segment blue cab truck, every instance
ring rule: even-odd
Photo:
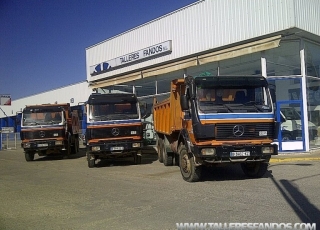
[[[132,157],[134,164],[141,164],[141,151],[143,144],[143,124],[141,118],[140,106],[137,98],[135,94],[119,93],[111,93],[107,94],[93,93],[89,97],[86,103],[87,122],[85,142],[86,148],[86,155],[89,169],[96,166],[96,160],[101,159],[110,159],[128,157]]]

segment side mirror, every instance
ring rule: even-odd
[[[181,95],[180,98],[180,104],[183,111],[185,111],[189,110],[189,106],[188,99],[186,95]]]

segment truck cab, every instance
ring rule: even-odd
[[[79,142],[78,138],[79,130],[79,124],[77,112],[71,112],[70,106],[67,102],[66,104],[53,104],[31,105],[26,106],[23,110],[21,118],[21,129],[20,133],[21,143],[21,147],[24,149],[26,161],[30,161],[34,160],[34,155],[44,156],[54,154],[65,154],[68,156],[73,153],[77,153],[79,150]]]
[[[114,93],[110,94],[103,94],[95,93],[90,95],[86,104],[87,114],[86,145],[86,151],[88,163],[88,167],[91,168],[95,166],[95,161],[98,159],[108,159],[123,157],[133,157],[135,165],[141,163],[141,149],[143,145],[143,125],[141,119],[141,114],[138,100],[135,94]]]
[[[278,155],[278,146],[272,142],[277,138],[279,123],[275,122],[273,102],[268,87],[268,83],[264,77],[260,76],[210,76],[198,77],[188,76],[183,79],[172,80],[170,98],[160,102],[156,102],[154,106],[154,123],[157,136],[157,146],[159,161],[168,166],[178,162],[183,179],[189,182],[200,181],[203,166],[208,166],[232,164],[241,164],[244,173],[250,177],[262,177],[267,170],[268,163],[272,155]]]

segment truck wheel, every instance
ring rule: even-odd
[[[159,138],[157,140],[157,149],[158,159],[160,163],[163,163],[163,152],[162,154],[163,148],[163,139]]]
[[[74,143],[74,145],[72,147],[72,154],[77,154],[79,151],[79,138],[75,138]]]
[[[294,139],[288,134],[284,134],[282,137],[282,141],[288,141]]]
[[[268,163],[264,163],[257,162],[259,163],[241,163],[241,167],[245,175],[251,178],[259,178],[263,176],[266,172],[268,167]]]
[[[196,166],[194,161],[194,157],[190,157],[185,146],[183,145],[182,144],[179,148],[179,153],[180,157],[179,161],[180,169],[183,179],[188,182],[196,182],[200,180],[201,178],[202,170],[202,166]]]
[[[25,152],[25,158],[27,162],[35,160],[34,159],[34,154],[35,156],[34,152]]]
[[[89,153],[86,153],[87,157],[88,167],[90,168],[94,168],[95,166],[95,157]]]
[[[173,153],[168,153],[166,150],[165,145],[162,152],[163,154],[163,164],[166,166],[172,166],[173,164]]]
[[[140,164],[141,164],[142,158],[141,154],[134,154],[134,164],[137,164],[135,165]]]

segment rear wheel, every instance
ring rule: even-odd
[[[196,182],[200,180],[201,178],[203,166],[196,166],[194,159],[194,156],[190,156],[187,151],[186,147],[184,145],[180,145],[178,150],[180,158],[179,161],[180,168],[181,174],[184,180],[188,182]]]
[[[164,146],[163,153],[163,164],[166,166],[172,166],[173,164],[173,153],[170,152],[170,153],[167,152],[165,147]]]
[[[34,154],[35,156],[34,152],[25,152],[25,158],[27,162],[35,160],[34,159]]]
[[[259,162],[255,163],[243,163],[242,162],[241,167],[245,175],[252,178],[259,178],[263,176],[266,172],[268,167],[268,163],[262,162]]]
[[[157,149],[158,159],[160,163],[163,163],[163,152],[162,154],[163,150],[163,139],[162,139],[159,137],[158,136],[157,143]]]

